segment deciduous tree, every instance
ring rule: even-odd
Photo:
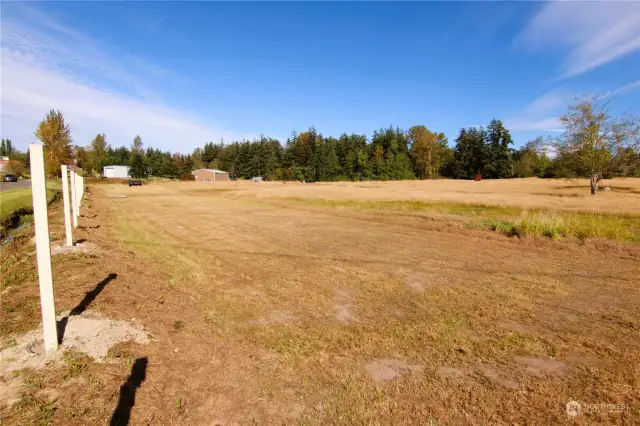
[[[604,178],[612,175],[623,166],[631,161],[632,157],[620,154],[627,149],[632,149],[636,151],[640,145],[640,119],[627,113],[616,117],[611,114],[610,104],[611,100],[596,96],[585,96],[582,100],[578,99],[568,107],[568,112],[559,118],[565,129],[563,136],[555,141],[555,147],[558,155],[569,170],[579,176],[587,176],[590,180],[590,188],[591,194],[595,194],[598,189],[599,182]]]
[[[45,155],[45,163],[46,171],[49,176],[60,176],[60,165],[66,163],[72,159],[72,152],[71,145],[72,141],[70,128],[65,122],[63,114],[59,111],[51,109],[47,114],[44,120],[40,122],[34,134],[44,145]]]

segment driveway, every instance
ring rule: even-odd
[[[9,190],[14,189],[30,187],[32,181],[28,180],[21,180],[17,182],[0,182],[0,192]]]

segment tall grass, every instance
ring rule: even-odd
[[[518,207],[482,205],[458,203],[412,201],[370,201],[288,198],[287,200],[299,203],[338,208],[349,208],[361,211],[408,213],[446,220],[450,218],[464,222],[467,226],[487,228],[510,235],[527,236],[542,236],[552,238],[566,237],[587,238],[601,238],[635,242],[640,242],[640,216],[606,213],[574,212],[546,209],[523,209]]]
[[[576,237],[582,239],[592,237],[640,242],[640,217],[597,213],[565,212],[537,209],[539,210],[524,210],[512,225],[512,232],[517,235],[544,236],[552,238],[563,237]]]

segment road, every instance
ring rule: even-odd
[[[0,192],[9,190],[14,189],[29,187],[31,185],[31,181],[29,180],[20,180],[22,181],[14,182],[0,182]]]

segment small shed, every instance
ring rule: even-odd
[[[3,156],[1,157],[0,158],[0,172],[3,172],[6,166],[10,164],[10,162],[9,157]]]
[[[111,165],[103,167],[103,177],[108,178],[129,178],[129,172],[130,166],[115,165]]]
[[[198,169],[192,172],[192,176],[193,174],[195,180],[203,182],[212,181],[229,181],[229,173],[221,170],[213,169]]]

